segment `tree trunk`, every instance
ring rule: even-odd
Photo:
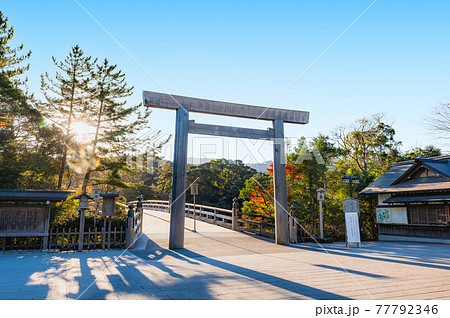
[[[99,130],[101,122],[101,118],[103,109],[103,100],[101,100],[100,104],[100,108],[98,116],[96,131],[95,137],[93,143],[93,144],[95,148],[98,142],[98,140]],[[91,170],[87,170],[89,171],[86,171],[85,176],[83,182],[82,189],[82,193],[85,193],[89,181]]]
[[[68,122],[66,134],[66,138],[64,146],[63,155],[61,159],[61,162],[59,175],[57,189],[60,190],[62,186],[63,177],[64,175],[67,157],[68,148],[67,145],[70,132],[73,110],[73,106],[75,91],[75,77],[73,77],[72,80],[71,98]],[[75,75],[75,66],[73,70],[73,71]]]

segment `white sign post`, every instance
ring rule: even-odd
[[[324,238],[323,233],[323,210],[322,203],[325,199],[325,191],[324,189],[321,189],[317,190],[317,198],[319,202],[320,220],[320,238],[322,239]]]
[[[193,206],[194,212],[193,210],[194,224],[194,230],[192,231],[196,232],[196,206],[195,199],[197,194],[198,196],[198,185],[197,183],[193,183],[192,185],[191,183],[191,195],[193,195]]]
[[[360,231],[358,218],[359,216],[359,200],[352,198],[343,199],[345,217],[346,227],[346,238],[347,236],[346,245],[348,247],[361,247]]]
[[[92,192],[92,197],[93,197],[95,201],[94,216],[94,229],[96,226],[96,218],[98,210],[98,200],[100,200],[100,196],[101,190],[99,189],[93,189]]]

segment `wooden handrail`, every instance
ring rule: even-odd
[[[262,218],[275,221],[275,218],[271,216],[267,216],[258,214],[250,213],[245,213],[241,212],[238,214],[242,215],[254,217]]]
[[[199,220],[206,221],[206,222],[215,224],[229,228],[231,227],[232,217],[232,210],[203,205],[195,204],[195,211],[197,215]],[[169,209],[169,201],[161,200],[147,200],[143,201],[143,208],[151,208],[159,210],[168,211]],[[193,208],[194,207],[193,203],[185,203],[185,212],[187,217],[193,218],[194,211]],[[129,203],[135,203],[133,201]]]
[[[246,213],[238,212],[238,216],[237,220],[238,224],[238,230],[245,231],[264,236],[274,238],[274,230],[275,226],[274,221],[275,218],[271,216],[267,216],[251,213]],[[197,219],[199,220],[218,225],[224,227],[231,228],[233,216],[233,211],[227,209],[203,205],[195,204]],[[143,203],[143,208],[148,208],[160,211],[169,212],[169,200],[146,200],[141,203]],[[194,203],[185,203],[185,211],[186,217],[194,218]],[[246,216],[250,218],[259,218],[258,222],[251,219],[240,218],[241,216]],[[136,204],[138,201],[131,201],[130,203]],[[241,225],[246,224],[246,227]]]

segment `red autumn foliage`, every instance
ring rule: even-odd
[[[292,173],[295,169],[295,168],[290,162],[286,163],[286,175],[288,175]],[[269,167],[269,168],[266,169],[269,174],[269,175],[273,177],[273,163],[271,163]]]
[[[295,174],[296,167],[290,163],[288,161],[286,164],[286,175],[291,177],[292,179],[297,180],[301,177],[301,174]],[[266,169],[270,176],[273,177],[273,164],[274,163],[270,164],[269,168]]]

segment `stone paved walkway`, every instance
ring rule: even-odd
[[[144,227],[146,234],[137,244],[137,250],[124,252],[118,250],[106,251],[51,253],[27,252],[12,252],[0,254],[0,299],[318,299],[450,299],[450,246],[434,244],[373,242],[364,243],[362,249],[346,249],[343,243],[324,244],[325,251],[315,244],[301,244],[294,246],[276,246],[271,241],[232,231],[201,222],[197,223],[197,233],[186,230],[185,249],[173,251],[168,250],[168,215],[159,211],[145,217]],[[192,228],[192,219],[186,219],[186,228]]]

